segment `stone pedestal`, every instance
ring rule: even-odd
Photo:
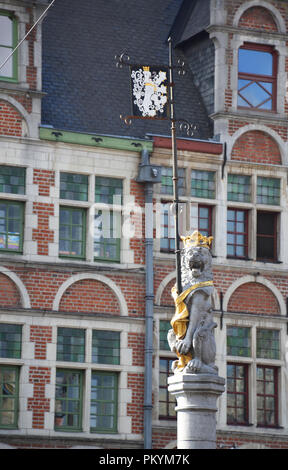
[[[216,449],[216,422],[217,400],[224,390],[225,379],[217,375],[207,374],[187,374],[178,373],[168,378],[168,391],[176,397],[177,403],[176,409],[177,413],[177,449]]]

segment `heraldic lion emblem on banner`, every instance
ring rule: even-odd
[[[164,84],[167,80],[167,72],[162,70],[156,71],[157,70],[151,71],[149,66],[143,66],[142,68],[131,70],[132,89],[133,97],[133,109],[139,116],[139,114],[143,117],[147,117],[154,118],[160,115],[165,119],[167,111],[165,107],[168,100],[167,93],[167,86]]]

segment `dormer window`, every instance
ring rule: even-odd
[[[15,18],[9,13],[4,12],[0,12],[0,65],[2,65],[7,58],[15,47],[17,40],[17,22]],[[13,55],[0,70],[0,80],[13,81],[17,81],[17,50]]]
[[[276,111],[276,91],[277,69],[277,55],[274,49],[269,46],[246,43],[238,50],[238,108],[247,108],[255,110]]]

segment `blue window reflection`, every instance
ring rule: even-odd
[[[268,52],[246,49],[239,49],[238,62],[238,69],[240,73],[244,73],[261,75],[265,75],[272,76],[273,72],[273,58],[272,54]]]

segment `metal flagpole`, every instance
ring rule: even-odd
[[[173,89],[174,85],[173,76],[173,69],[172,46],[172,42],[171,37],[168,38],[169,50],[169,78],[170,84],[169,88],[170,92],[170,112],[171,126],[172,148],[173,172],[173,191],[174,197],[173,204],[173,208],[175,224],[175,243],[176,265],[176,283],[177,287],[178,295],[182,292],[181,273],[181,264],[180,247],[179,224],[179,210],[178,187],[178,176],[177,153],[176,126],[176,120],[174,115],[175,111],[174,106],[174,96]]]

